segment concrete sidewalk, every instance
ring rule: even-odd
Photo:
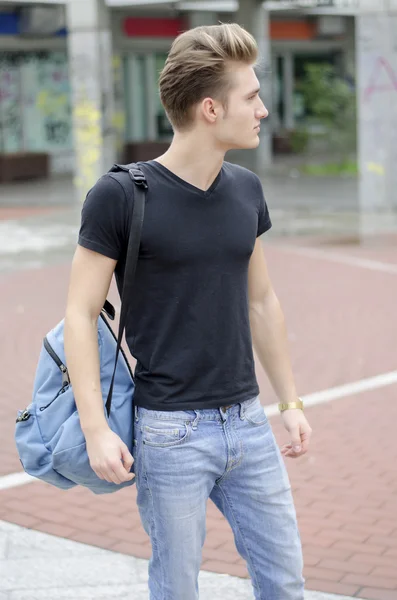
[[[108,551],[30,530],[0,521],[0,600],[148,600],[147,574],[148,564],[146,560],[138,559],[114,552]],[[200,590],[200,600],[250,600],[253,596],[250,582],[245,579],[201,571],[199,580]],[[304,600],[350,600],[346,597],[311,592],[307,592]]]

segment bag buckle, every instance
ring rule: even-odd
[[[144,188],[144,189],[148,189],[148,186],[145,177],[140,171],[132,169],[130,169],[129,172],[136,185],[137,185]]]

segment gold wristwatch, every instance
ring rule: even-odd
[[[299,397],[298,400],[294,402],[286,403],[279,403],[278,407],[280,412],[284,412],[285,410],[294,409],[299,409],[303,410],[304,406],[303,402]]]

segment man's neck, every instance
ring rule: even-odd
[[[222,167],[225,153],[216,148],[206,140],[194,139],[193,135],[182,135],[180,134],[175,136],[169,149],[161,156],[154,160],[164,166],[176,175],[187,182],[204,191],[209,189],[218,175]]]

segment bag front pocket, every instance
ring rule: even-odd
[[[60,396],[66,392],[69,387],[69,384],[65,383],[55,396],[49,403],[39,408],[39,411],[42,412],[51,406],[53,402],[59,398],[59,396]]]

